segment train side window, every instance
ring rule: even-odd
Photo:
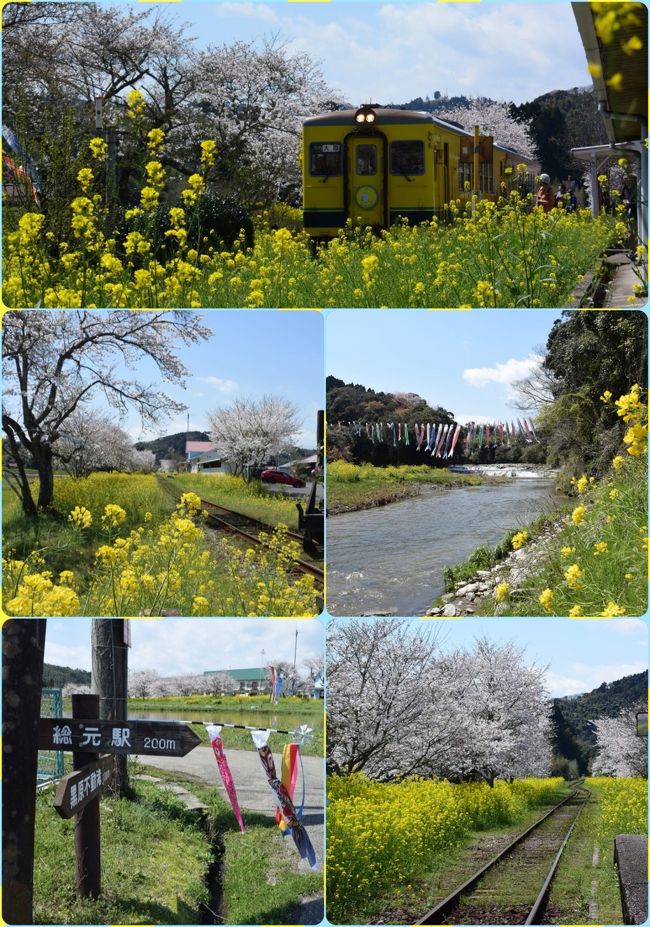
[[[459,161],[458,174],[458,187],[461,192],[465,191],[465,184],[468,183],[471,190],[472,184],[472,180],[473,170],[471,162]]]
[[[391,174],[410,175],[421,175],[425,173],[425,151],[424,142],[417,140],[411,140],[407,141],[399,141],[391,142],[390,147],[390,170]]]
[[[319,143],[315,142],[310,144],[309,153],[309,171],[312,176],[335,176],[342,174],[341,163],[341,144],[333,142],[325,143]]]

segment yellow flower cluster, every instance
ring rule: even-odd
[[[100,215],[101,200],[94,203],[85,246],[73,249],[64,241],[59,254],[44,242],[45,228],[33,229],[28,243],[9,236],[5,261],[5,300],[9,305],[59,307],[86,305],[147,307],[200,306],[292,307],[369,306],[544,306],[564,305],[578,278],[617,234],[612,216],[593,217],[586,209],[575,212],[531,210],[529,201],[514,192],[496,202],[480,201],[474,210],[460,200],[449,203],[448,222],[433,220],[412,227],[403,222],[380,234],[349,224],[312,261],[309,236],[294,228],[273,228],[261,218],[253,248],[246,248],[243,236],[223,252],[202,241],[191,256],[184,253],[187,236],[185,209],[171,206],[165,238],[177,241],[179,250],[171,257],[150,234],[140,231],[129,234],[124,246],[125,262],[104,264],[103,255],[122,261],[115,239],[94,234],[109,223],[107,215]],[[139,205],[127,211],[129,218],[145,214],[159,204],[165,177],[158,156],[165,139],[161,129],[151,129],[146,137],[149,160]],[[181,195],[183,208],[193,210],[205,188],[205,175],[217,155],[214,141],[201,142],[201,173],[191,174]],[[127,112],[138,120],[145,102],[136,90]],[[105,157],[103,139],[93,139],[98,156]],[[149,284],[136,271],[146,271]],[[79,183],[90,181],[85,173]],[[86,244],[96,241],[90,252]]]
[[[497,780],[492,789],[485,783],[465,783],[457,785],[442,781],[413,778],[394,783],[385,783],[369,780],[360,774],[347,777],[332,777],[328,783],[327,891],[330,920],[339,923],[349,923],[353,911],[358,920],[364,908],[373,898],[397,885],[407,886],[411,878],[428,870],[438,854],[452,851],[470,831],[486,829],[516,822],[532,807],[552,803],[562,780],[557,778],[520,780],[509,783]]]
[[[141,524],[123,536],[114,536],[115,530],[124,524],[128,516],[125,508],[114,503],[105,503],[100,521],[106,540],[95,550],[95,568],[89,583],[71,570],[63,570],[56,585],[51,571],[45,569],[44,550],[23,561],[8,557],[4,562],[4,599],[6,611],[15,615],[158,615],[168,609],[184,615],[236,615],[286,617],[308,617],[317,613],[317,592],[313,576],[294,577],[294,563],[301,553],[298,545],[287,540],[287,527],[279,526],[273,533],[259,535],[265,546],[245,551],[236,543],[223,539],[215,555],[207,544],[204,531],[194,520],[202,515],[200,496],[186,491],[170,517],[156,524],[150,511],[143,513]],[[88,508],[77,505],[67,516],[73,530],[90,528],[94,521]]]
[[[518,550],[524,546],[529,538],[528,530],[524,530],[515,534],[512,539],[511,544],[513,550]]]
[[[639,778],[625,778],[594,777],[589,779],[588,786],[597,794],[599,807],[599,820],[598,824],[599,836],[606,841],[612,841],[617,834],[648,834],[647,793],[647,779]]]
[[[495,597],[498,603],[506,600],[509,596],[510,591],[510,587],[508,583],[505,582],[497,584],[495,591]]]

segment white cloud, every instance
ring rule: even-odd
[[[483,388],[493,383],[506,385],[510,389],[513,383],[526,377],[537,368],[543,359],[541,355],[531,353],[526,358],[520,359],[511,358],[502,363],[498,361],[493,367],[471,368],[465,369],[462,375],[464,380],[473,387]]]
[[[221,18],[229,16],[233,16],[250,19],[260,20],[263,22],[277,24],[280,18],[275,10],[269,5],[256,2],[250,3],[235,3],[224,2],[214,5],[213,9],[216,15]]]
[[[44,661],[51,664],[89,670],[91,669],[91,653],[89,644],[85,645],[80,644],[71,646],[58,643],[50,638],[51,627],[46,636],[45,652]]]
[[[235,380],[213,376],[197,378],[202,382],[207,383],[218,391],[223,393],[230,394],[238,389],[238,384]]]
[[[495,421],[494,416],[487,416],[474,413],[467,413],[459,412],[454,414],[454,420],[463,424],[473,422],[479,425],[491,424]]]
[[[626,635],[639,635],[645,641],[647,637],[647,628],[644,621],[637,619],[619,619],[615,621],[608,622],[607,628],[614,634]]]

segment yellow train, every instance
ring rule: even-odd
[[[400,218],[416,223],[445,215],[445,205],[456,199],[466,200],[474,190],[475,169],[478,165],[478,192],[481,198],[496,199],[508,167],[515,170],[517,164],[526,163],[526,174],[518,177],[532,191],[541,165],[513,150],[494,143],[491,136],[475,138],[460,127],[426,113],[367,105],[355,110],[334,111],[307,118],[303,124],[303,214],[305,230],[315,239],[333,238],[349,219],[355,225],[370,226],[377,230],[388,228]]]

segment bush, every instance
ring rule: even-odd
[[[204,253],[211,247],[218,251],[231,248],[243,232],[243,243],[245,247],[254,247],[254,233],[253,224],[249,214],[234,198],[222,196],[212,192],[205,192],[198,199],[196,206],[187,212],[187,247]],[[170,205],[161,205],[145,214],[133,217],[128,220],[123,219],[118,237],[123,241],[129,232],[137,231],[145,235],[151,241],[154,252],[163,263],[170,259],[178,248],[177,240],[164,234],[170,228],[169,219]]]

